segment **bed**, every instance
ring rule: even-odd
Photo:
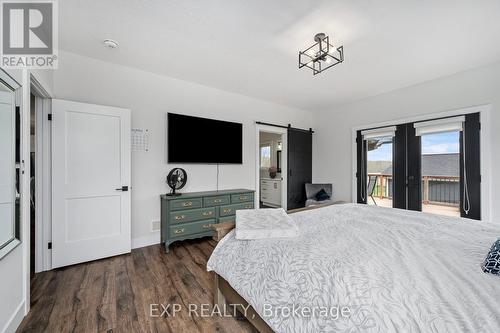
[[[482,272],[481,264],[491,245],[500,235],[500,226],[492,223],[387,208],[353,204],[342,204],[291,214],[300,228],[301,237],[290,239],[236,240],[233,230],[220,240],[207,263],[207,269],[216,273],[217,294],[232,303],[248,303],[255,312],[246,317],[262,332],[500,332],[500,277]],[[337,315],[340,309],[349,309],[347,316]],[[305,314],[299,309],[310,309]]]

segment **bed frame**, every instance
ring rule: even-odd
[[[245,299],[236,292],[225,279],[218,275],[217,273],[213,272],[214,276],[214,304],[222,308],[227,304],[233,304],[238,312],[243,316],[261,333],[272,333],[274,332],[269,326],[248,303]],[[215,231],[214,240],[219,241],[236,226],[234,222],[226,222],[213,225],[212,227]],[[340,204],[345,202],[335,202],[332,203],[290,210],[286,213],[291,214],[298,212],[316,209],[336,204]],[[243,307],[247,308],[246,313],[243,311]]]

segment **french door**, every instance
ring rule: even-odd
[[[480,125],[479,112],[461,116],[437,119],[380,128],[362,130],[357,132],[357,199],[358,203],[420,211],[444,215],[459,216],[475,219],[481,219],[480,176]]]

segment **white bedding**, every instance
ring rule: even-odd
[[[394,209],[351,204],[326,207],[291,215],[300,228],[300,237],[284,240],[235,240],[234,230],[220,241],[208,262],[207,269],[213,270],[229,282],[232,287],[251,304],[264,320],[277,332],[500,332],[500,277],[483,273],[480,266],[491,245],[500,235],[500,226],[496,224]],[[294,309],[292,306],[313,309],[349,307],[349,318],[328,316],[321,313],[314,315],[275,315],[275,309]]]
[[[240,240],[244,239],[285,238],[296,237],[300,234],[298,228],[294,220],[287,214],[283,208],[277,208],[275,209],[263,209],[241,210],[236,210],[236,217],[235,238]]]

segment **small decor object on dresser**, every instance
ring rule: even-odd
[[[482,267],[484,272],[493,274],[500,275],[500,239],[498,239],[493,245],[490,250],[484,262]]]
[[[176,193],[176,190],[178,190],[184,187],[187,181],[187,174],[185,170],[181,168],[173,168],[169,173],[167,177],[166,181],[168,185],[171,189],[171,192],[166,195],[173,196],[181,195],[180,193]]]

